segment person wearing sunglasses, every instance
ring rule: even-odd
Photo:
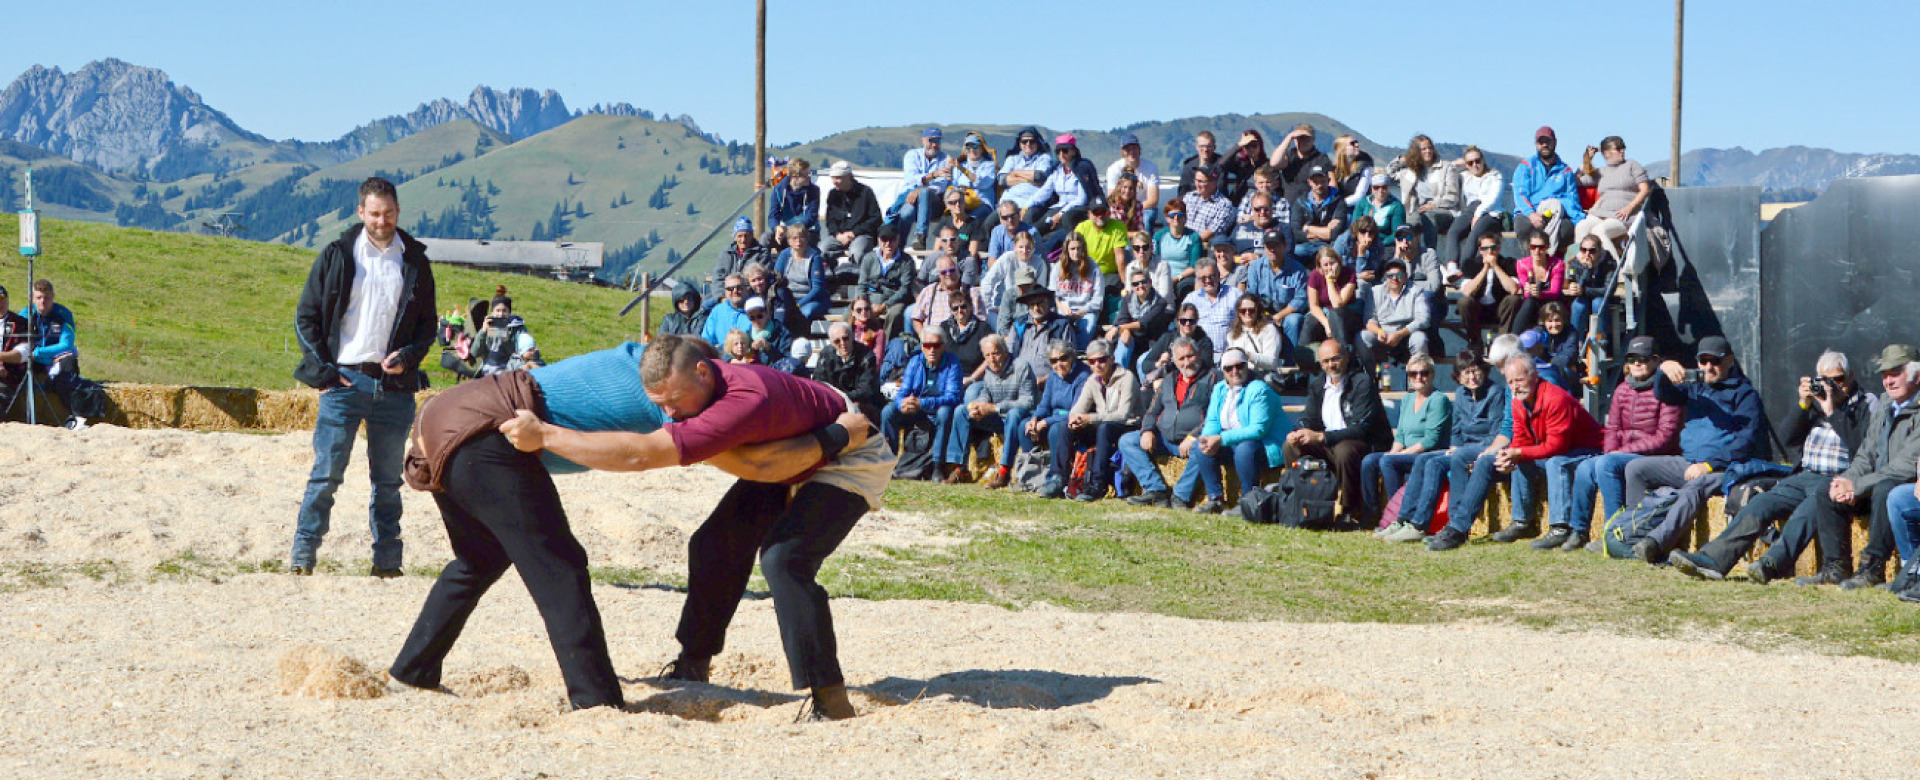
[[[1846,354],[1829,350],[1819,357],[1814,376],[1801,378],[1787,444],[1802,451],[1798,469],[1756,497],[1750,498],[1718,536],[1695,552],[1675,551],[1668,558],[1678,572],[1699,579],[1722,580],[1777,523],[1793,524],[1792,517],[1803,510],[1810,514],[1819,509],[1815,496],[1831,495],[1832,479],[1844,475],[1867,440],[1878,401],[1853,378]],[[1910,484],[1889,492],[1886,513],[1896,540],[1907,535],[1908,541],[1900,547],[1904,575],[1915,561],[1911,533],[1897,533],[1910,525],[1903,521],[1919,503]],[[1750,579],[1762,581],[1785,575],[1788,565],[1799,556],[1791,536],[1780,551],[1773,550],[1747,566]],[[1839,555],[1830,555],[1836,565],[1810,579],[1842,583],[1847,570]],[[1896,594],[1911,590],[1911,576],[1893,588]],[[1795,536],[1803,549],[1807,525],[1803,522]]]
[[[1426,244],[1442,248],[1441,255],[1447,255],[1438,238],[1446,232],[1459,213],[1460,195],[1460,176],[1452,162],[1441,159],[1431,139],[1423,134],[1416,134],[1410,141],[1405,153],[1389,162],[1386,173],[1392,180],[1407,211],[1407,224],[1417,227]],[[1453,259],[1442,256],[1443,261]]]
[[[1377,368],[1387,361],[1401,361],[1411,367],[1412,358],[1429,356],[1430,329],[1432,325],[1429,295],[1423,290],[1409,286],[1407,264],[1396,258],[1386,262],[1383,283],[1372,288],[1371,315],[1360,334],[1359,355],[1365,367]]]
[[[1105,186],[1109,192],[1115,191],[1122,174],[1130,174],[1136,181],[1136,199],[1143,217],[1143,226],[1149,229],[1158,221],[1160,176],[1156,163],[1143,157],[1143,149],[1137,134],[1129,133],[1121,138],[1120,157],[1108,166],[1105,175]]]
[[[1549,302],[1559,300],[1566,276],[1564,259],[1551,253],[1551,245],[1546,237],[1535,234],[1524,245],[1528,252],[1516,262],[1516,278],[1518,293],[1501,301],[1500,319],[1508,322],[1508,332],[1519,334],[1535,327],[1540,308]]]
[[[917,284],[922,287],[939,283],[938,264],[942,258],[951,258],[958,271],[961,283],[969,287],[978,286],[981,272],[980,260],[969,249],[973,241],[963,229],[943,222],[936,227],[934,244],[920,260],[916,274]]]
[[[742,274],[730,274],[723,280],[721,288],[724,299],[708,312],[700,334],[709,343],[717,348],[724,346],[727,333],[734,330],[744,330],[751,326],[745,309],[751,290]]]
[[[1263,248],[1255,260],[1245,267],[1246,292],[1249,297],[1258,298],[1284,337],[1281,356],[1291,356],[1298,349],[1308,311],[1307,290],[1307,271],[1287,250],[1288,235],[1277,231],[1269,231],[1263,238]]]
[[[1228,349],[1239,349],[1249,360],[1257,378],[1263,379],[1277,369],[1281,362],[1284,343],[1280,329],[1270,318],[1261,298],[1252,295],[1242,296],[1236,307],[1236,316],[1228,332]]]
[[[1837,584],[1844,590],[1868,589],[1886,582],[1885,567],[1897,550],[1906,553],[1909,565],[1915,553],[1910,523],[1915,506],[1915,463],[1920,460],[1920,418],[1913,414],[1916,393],[1920,390],[1920,351],[1910,344],[1888,344],[1872,363],[1884,392],[1875,408],[1868,430],[1845,471],[1831,479],[1824,490],[1816,490],[1798,506],[1781,531],[1779,540],[1748,568],[1748,578],[1762,584],[1793,571],[1798,558],[1817,537],[1824,558],[1816,575],[1795,579],[1797,586]],[[1868,542],[1859,552],[1859,566],[1848,577],[1853,531],[1860,519],[1868,519]],[[1906,566],[1897,589],[1903,600],[1913,600],[1912,565]],[[1663,364],[1661,373],[1671,378],[1678,366]],[[1897,533],[1892,526],[1897,509],[1902,527]],[[1688,439],[1683,430],[1683,451]]]
[[[1184,300],[1185,296],[1192,291],[1194,269],[1206,250],[1196,233],[1188,229],[1185,204],[1177,199],[1170,201],[1165,211],[1166,226],[1153,233],[1154,254],[1165,264],[1172,289],[1171,296],[1176,300]]]
[[[1601,236],[1589,235],[1576,240],[1577,250],[1565,265],[1567,277],[1562,292],[1571,309],[1570,328],[1583,337],[1591,329],[1597,335],[1603,337],[1609,332],[1611,318],[1606,303],[1609,292],[1605,287],[1613,280],[1616,264],[1614,258],[1605,252]],[[1592,318],[1595,314],[1600,318],[1596,323]]]
[[[1216,361],[1212,341],[1204,329],[1200,327],[1200,319],[1196,308],[1190,303],[1182,303],[1176,309],[1172,327],[1147,349],[1137,363],[1137,372],[1142,378],[1144,386],[1153,386],[1172,373],[1177,367],[1170,351],[1172,344],[1183,338],[1193,343],[1200,357],[1200,370],[1204,372],[1213,371]]]
[[[1081,360],[1071,337],[1045,342],[1046,375],[1036,375],[1036,381],[1041,383],[1039,400],[1028,417],[1020,425],[1021,434],[1018,446],[1021,451],[1032,451],[1039,441],[1052,442],[1052,428],[1066,428],[1071,409],[1076,405],[1092,372]],[[1065,465],[1050,466],[1046,479],[1038,492],[1043,498],[1063,498],[1071,455],[1065,455],[1069,459]],[[1050,456],[1058,451],[1050,450]]]
[[[1222,466],[1231,462],[1242,491],[1261,483],[1266,469],[1279,464],[1292,421],[1272,387],[1257,378],[1249,356],[1243,351],[1232,347],[1220,357],[1224,383],[1214,387],[1201,433],[1189,451],[1187,469],[1197,471],[1207,497],[1192,509],[1199,514],[1218,514],[1226,509]],[[1183,479],[1170,496],[1182,506],[1194,501],[1192,480]]]
[[[1656,344],[1652,337],[1640,336],[1630,340],[1624,358],[1624,375],[1612,394],[1603,435],[1602,455],[1581,462],[1574,472],[1570,537],[1559,548],[1568,551],[1582,549],[1592,537],[1592,518],[1596,503],[1601,504],[1603,518],[1611,518],[1625,506],[1624,472],[1630,462],[1642,456],[1678,455],[1680,427],[1684,409],[1681,405],[1665,402],[1654,394]]]
[[[1596,192],[1596,199],[1585,217],[1573,228],[1576,242],[1589,235],[1598,235],[1606,240],[1605,252],[1615,260],[1619,259],[1628,237],[1628,224],[1640,210],[1651,195],[1651,179],[1641,164],[1627,158],[1624,140],[1619,136],[1608,136],[1596,147],[1588,146],[1576,175],[1580,186],[1593,188]],[[1596,168],[1593,159],[1597,152],[1603,159],[1603,167]]]
[[[1570,242],[1574,225],[1586,217],[1578,198],[1576,173],[1557,153],[1557,137],[1552,127],[1542,126],[1535,133],[1535,155],[1523,161],[1513,174],[1514,232],[1524,247],[1533,236],[1544,236],[1550,245],[1549,254],[1558,256]]]
[[[1056,137],[1053,147],[1058,164],[1046,178],[1027,206],[1026,220],[1042,230],[1042,252],[1048,253],[1057,248],[1066,235],[1087,218],[1089,204],[1105,195],[1097,167],[1081,155],[1075,136],[1067,133]]]
[[[885,441],[899,455],[902,470],[895,473],[896,478],[903,477],[915,460],[933,467],[910,476],[921,479],[942,479],[948,466],[940,462],[944,441],[951,428],[952,417],[962,402],[964,374],[957,358],[946,350],[944,336],[936,329],[920,334],[918,358],[908,360],[900,385],[891,401],[881,412],[881,432]],[[925,428],[931,432],[928,452],[903,452],[901,434],[908,427]]]
[[[1027,126],[1018,133],[1013,147],[1007,150],[1001,159],[996,180],[1000,202],[1011,200],[1020,210],[1030,206],[1044,181],[1056,166],[1056,160],[1036,127]]]
[[[965,299],[971,303],[973,312],[977,312],[984,308],[977,289],[966,285],[956,259],[950,256],[936,257],[933,282],[922,288],[915,300],[912,317],[915,332],[925,333],[928,329],[936,329],[952,315],[954,300]]]
[[[1501,319],[1501,312],[1510,310],[1500,304],[1509,296],[1518,292],[1520,288],[1515,273],[1515,262],[1501,255],[1499,233],[1479,237],[1475,245],[1475,251],[1463,257],[1457,267],[1449,267],[1446,272],[1450,281],[1460,292],[1457,309],[1470,350],[1479,355],[1484,345],[1485,331],[1491,327],[1505,333],[1511,322]]]
[[[1004,334],[1009,333],[1014,321],[1024,316],[1027,310],[1014,300],[1021,285],[1038,283],[1048,278],[1048,263],[1037,252],[1037,239],[1031,231],[1019,231],[1014,234],[1009,251],[991,259],[991,264],[982,275],[979,289],[980,297],[988,308],[981,315],[996,331]]]
[[[913,258],[904,251],[900,236],[892,231],[883,230],[877,237],[877,246],[862,262],[859,281],[860,296],[866,299],[873,308],[873,318],[891,325],[913,301],[918,268]]]
[[[1119,439],[1138,425],[1136,398],[1139,384],[1133,373],[1117,362],[1112,345],[1104,339],[1095,339],[1087,347],[1085,360],[1091,372],[1064,425],[1053,427],[1049,435],[1055,475],[1069,475],[1074,451],[1091,448],[1081,488],[1072,498],[1081,502],[1092,502],[1104,497],[1112,480],[1111,464]]]
[[[957,256],[974,259],[976,263],[986,250],[989,229],[974,214],[975,209],[969,208],[965,193],[957,187],[950,187],[944,198],[944,209],[939,218],[929,227],[938,235],[949,228],[955,232],[956,240],[952,242],[942,241],[936,250]]]
[[[998,259],[1013,251],[1016,236],[1022,233],[1037,235],[1034,227],[1022,220],[1021,209],[1014,201],[1002,198],[995,207],[995,221],[988,232],[985,259],[991,264],[997,264]],[[986,284],[984,272],[982,286]]]
[[[1544,486],[1547,494],[1544,513],[1549,529],[1531,545],[1535,550],[1580,549],[1586,543],[1565,547],[1574,537],[1572,528],[1574,472],[1582,462],[1599,454],[1603,441],[1603,429],[1571,394],[1542,378],[1535,360],[1525,354],[1510,357],[1501,368],[1511,394],[1511,443],[1496,452],[1492,468],[1473,475],[1475,493],[1484,494],[1485,487],[1502,475],[1509,475],[1513,511],[1510,524],[1489,536],[1493,542],[1509,543],[1540,534],[1540,526],[1528,515],[1532,497]],[[1474,517],[1450,518],[1451,528],[1470,527]]]
[[[1476,352],[1462,351],[1455,357],[1451,377],[1458,386],[1449,401],[1450,423],[1444,448],[1427,450],[1418,455],[1406,473],[1403,497],[1394,523],[1375,533],[1378,538],[1395,543],[1416,542],[1426,539],[1443,494],[1450,485],[1450,474],[1457,464],[1464,483],[1467,468],[1476,462],[1500,432],[1510,410],[1504,382],[1489,382],[1489,365]],[[1462,532],[1457,541],[1464,543],[1465,537]]]
[[[1238,263],[1242,265],[1251,264],[1266,254],[1266,238],[1269,233],[1278,233],[1285,243],[1291,243],[1290,227],[1286,220],[1284,203],[1263,192],[1253,191],[1246,198],[1252,218],[1246,222],[1236,223],[1232,231]]]
[[[1712,336],[1701,339],[1695,349],[1701,378],[1692,382],[1685,367],[1673,360],[1663,361],[1655,378],[1654,392],[1662,401],[1685,405],[1678,455],[1635,458],[1625,469],[1624,507],[1638,506],[1645,495],[1660,487],[1678,488],[1679,498],[1665,519],[1632,549],[1634,557],[1651,565],[1667,561],[1669,551],[1682,543],[1689,533],[1697,513],[1708,497],[1721,493],[1727,472],[1765,462],[1770,453],[1766,415],[1756,388],[1740,368],[1726,337]],[[1905,465],[1910,468],[1917,458],[1909,457]]]
[[[1431,358],[1419,354],[1407,361],[1406,372],[1409,393],[1400,401],[1393,443],[1387,451],[1370,453],[1363,458],[1361,470],[1362,499],[1365,508],[1362,522],[1372,525],[1381,518],[1385,504],[1403,485],[1422,455],[1448,448],[1451,429],[1451,398],[1435,392],[1435,365]]]
[[[1499,206],[1505,194],[1505,176],[1490,164],[1485,154],[1476,146],[1468,146],[1456,165],[1459,175],[1460,216],[1447,227],[1441,250],[1443,262],[1466,264],[1484,236],[1492,235],[1496,240],[1500,237],[1503,211]]]
[[[1384,172],[1370,177],[1366,197],[1362,198],[1354,208],[1352,214],[1356,222],[1363,217],[1371,217],[1382,233],[1390,235],[1407,222],[1405,205],[1395,194],[1393,181]]]
[[[1134,358],[1148,345],[1159,339],[1171,326],[1174,314],[1171,302],[1154,288],[1149,274],[1138,266],[1129,271],[1128,289],[1122,298],[1114,324],[1107,327],[1103,337],[1114,345],[1115,357],[1120,365],[1130,368],[1134,366]]]
[[[760,297],[748,299],[747,305],[748,327],[744,329],[748,337],[748,344],[755,362],[769,366],[787,354],[791,347],[793,337],[785,324]]]
[[[678,284],[674,293],[674,310],[664,317],[658,329],[658,333],[698,336],[704,324],[705,316],[702,312],[702,303],[700,291],[693,284]]]
[[[1038,282],[1023,284],[1017,289],[1014,304],[1023,312],[1003,334],[1007,336],[1016,361],[1027,365],[1034,376],[1037,384],[1050,384],[1051,348],[1055,342],[1076,343],[1077,331],[1072,321],[1055,312],[1055,293],[1045,285]]]

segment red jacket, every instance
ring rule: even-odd
[[[1549,382],[1539,380],[1535,387],[1531,410],[1517,398],[1512,401],[1513,431],[1512,446],[1519,448],[1522,459],[1532,461],[1557,456],[1578,448],[1599,449],[1603,442],[1603,432],[1599,423],[1578,404],[1568,392]]]
[[[1667,404],[1658,400],[1650,386],[1645,390],[1636,390],[1623,380],[1614,391],[1605,430],[1603,450],[1610,453],[1616,452],[1645,455],[1679,455],[1679,436],[1685,409],[1680,405]]]

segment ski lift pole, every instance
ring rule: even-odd
[[[754,192],[721,219],[710,232],[685,253],[679,261],[668,268],[650,282],[642,285],[643,289],[619,311],[617,316],[623,317],[649,295],[665,280],[669,278],[694,257],[709,242],[723,230],[730,221],[760,196],[761,191],[757,186]]]

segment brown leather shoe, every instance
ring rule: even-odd
[[[843,720],[855,717],[859,714],[850,703],[844,685],[817,686],[812,691],[812,701],[815,717],[833,720]]]
[[[1007,487],[1010,482],[1010,478],[1008,472],[998,468],[994,468],[983,485],[987,489],[1001,489]]]
[[[966,467],[963,465],[951,465],[943,483],[949,485],[955,485],[962,484],[970,480]]]

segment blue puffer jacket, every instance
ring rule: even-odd
[[[893,405],[897,408],[903,398],[918,397],[923,408],[929,411],[956,406],[961,402],[963,390],[962,371],[959,361],[953,354],[943,351],[935,374],[933,383],[936,394],[922,396],[922,389],[926,386],[929,367],[924,358],[910,359],[906,365],[901,383],[895,394]]]
[[[1663,372],[1657,372],[1654,390],[1657,398],[1665,403],[1685,405],[1685,415],[1680,440],[1682,454],[1689,462],[1710,464],[1715,470],[1723,470],[1732,464],[1747,460],[1768,458],[1770,451],[1766,429],[1767,422],[1759,394],[1737,364],[1725,379],[1713,384],[1695,383],[1676,385],[1670,382]]]

